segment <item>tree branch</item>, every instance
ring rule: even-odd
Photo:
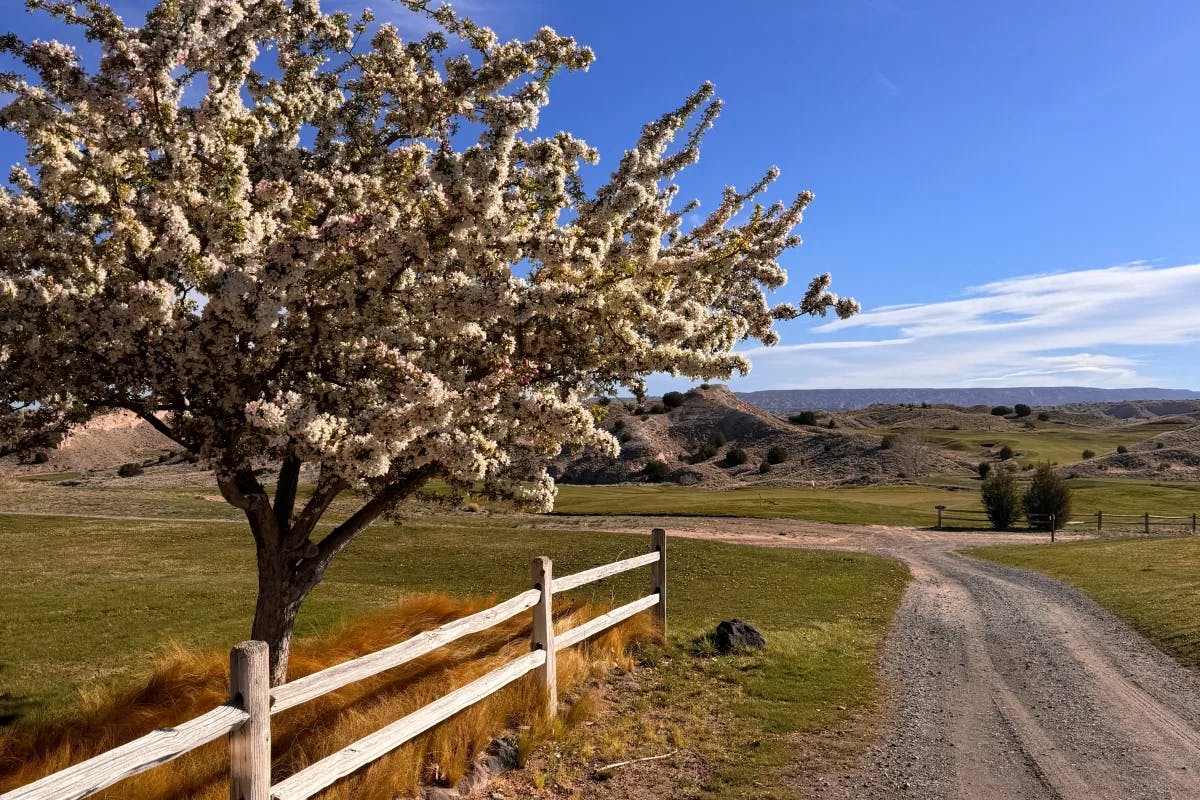
[[[348,484],[338,476],[327,475],[323,472],[312,495],[295,521],[291,528],[290,537],[302,542],[310,536],[317,523],[335,498],[347,488]]]
[[[275,497],[274,510],[277,526],[282,535],[286,536],[290,529],[291,518],[294,510],[302,462],[290,449],[283,461],[279,472]]]
[[[196,451],[194,447],[183,439],[168,425],[152,413],[144,410],[133,404],[128,403],[119,406],[134,413],[153,427],[160,433],[186,449],[192,452]]]
[[[433,474],[433,467],[427,466],[411,472],[402,479],[387,485],[349,518],[340,524],[319,543],[317,558],[321,570],[345,546],[371,523],[402,500],[420,488]]]

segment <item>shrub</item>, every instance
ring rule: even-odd
[[[1118,445],[1115,451],[1119,454],[1124,454],[1128,453],[1128,447],[1124,445]]]
[[[725,461],[731,466],[738,466],[746,463],[748,459],[748,455],[744,449],[736,447],[731,447],[726,453]]]
[[[712,443],[708,443],[699,450],[694,458],[695,461],[704,461],[715,457],[718,451],[718,446]]]
[[[1086,460],[1094,458],[1096,454],[1094,450],[1088,449],[1082,450],[1082,459]]]
[[[770,472],[771,468],[771,463],[764,461],[760,463],[758,470],[759,474],[766,474]]]
[[[618,419],[613,423],[612,430],[614,433],[622,430],[626,427],[626,423],[624,419]]]
[[[1160,441],[1155,443],[1155,449],[1158,450],[1164,449],[1164,443]]]
[[[789,456],[787,449],[781,446],[773,446],[767,451],[765,463],[772,465],[782,463],[788,460]]]
[[[991,409],[991,414],[997,416],[1007,416],[1013,413],[1012,409],[1006,406],[996,406]]]
[[[703,383],[698,387],[701,389],[706,390],[711,388],[711,385],[707,383]]]
[[[828,422],[827,427],[830,429],[835,429],[839,426],[835,418],[831,417]]]
[[[667,409],[665,405],[661,403],[655,403],[650,406],[647,413],[654,414],[661,414],[665,413]]]
[[[144,471],[141,465],[136,463],[127,463],[120,466],[117,472],[118,476],[125,478],[137,476],[143,474]]]
[[[1030,416],[1032,413],[1032,408],[1028,405],[1019,403],[1014,406],[1014,412],[1018,418]]]
[[[1046,412],[1040,412],[1037,416],[1038,421],[1046,422],[1050,420],[1050,415]]]
[[[978,474],[981,479],[986,479],[991,471],[992,467],[991,462],[980,462],[977,467]]]
[[[667,409],[676,408],[683,404],[685,398],[682,392],[675,391],[665,393],[662,397],[662,403]]]
[[[718,447],[724,446],[728,440],[725,434],[717,430],[710,438],[710,443]]]
[[[33,464],[46,464],[49,460],[49,455],[44,451],[36,451],[33,456]]]
[[[1056,526],[1060,527],[1069,519],[1071,508],[1071,491],[1064,479],[1054,472],[1050,464],[1042,464],[1037,467],[1023,499],[1023,503],[1026,515],[1036,527],[1049,528],[1049,516],[1054,515]]]
[[[1000,459],[1005,461],[1011,459],[1015,454],[1013,449],[1010,445],[1005,445],[1000,448],[999,455]]]
[[[617,437],[619,443],[624,444],[628,442],[632,439],[632,435],[629,431],[625,430],[619,433]]]
[[[886,450],[890,450],[894,448],[898,442],[898,438],[896,434],[890,434],[890,433],[883,436],[880,446],[881,449]]]
[[[789,415],[788,420],[791,424],[803,425],[817,425],[817,416],[815,411],[803,411],[797,414]]]
[[[1021,497],[1012,473],[1005,470],[996,470],[986,477],[981,486],[981,496],[985,511],[994,529],[1003,530],[1009,529],[1019,516],[1021,507]]]
[[[643,473],[647,479],[653,482],[660,482],[667,477],[670,472],[670,468],[665,462],[658,460],[651,460],[644,466]]]

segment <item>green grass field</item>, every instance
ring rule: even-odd
[[[1200,538],[1179,539],[1129,539],[1065,543],[1053,546],[1006,546],[971,549],[970,555],[1040,571],[1076,586],[1155,642],[1164,650],[1191,666],[1200,668],[1200,553]]]
[[[1134,445],[1169,430],[1176,430],[1183,426],[1176,424],[1143,425],[1115,430],[1099,429],[1050,423],[1033,422],[1039,427],[1027,430],[1014,423],[1012,431],[992,432],[935,430],[922,430],[918,433],[926,441],[944,448],[982,455],[987,447],[995,454],[1006,444],[1016,452],[1015,458],[1021,465],[1048,462],[1066,464],[1082,460],[1082,451],[1089,449],[1100,455],[1111,453],[1120,445]]]
[[[803,519],[852,524],[931,526],[936,522],[935,505],[942,504],[952,508],[981,509],[977,481],[969,481],[960,490],[917,485],[823,489],[795,488],[783,489],[738,489],[720,492],[665,485],[561,486],[555,512],[562,514],[599,515],[641,514],[648,515],[730,516]],[[1113,514],[1159,513],[1164,514],[1188,514],[1200,509],[1200,484],[1079,479],[1068,481],[1074,490],[1074,511],[1077,516],[1092,514],[1098,509]]]
[[[869,711],[877,701],[876,656],[908,577],[904,565],[869,555],[747,548],[692,540],[672,540],[669,548],[670,656],[660,667],[656,695],[666,702],[687,703],[699,693],[727,723],[727,738],[708,751],[716,774],[704,797],[738,797],[757,784],[762,797],[781,796],[797,732],[836,727],[843,718]],[[95,682],[132,683],[145,675],[157,651],[173,641],[196,648],[224,649],[246,636],[255,588],[252,544],[244,524],[229,522],[146,521],[9,514],[0,518],[0,543],[8,557],[0,601],[0,719],[57,717],[76,707],[77,690]],[[538,528],[536,519],[481,516],[427,517],[402,525],[376,524],[339,557],[299,615],[298,635],[316,634],[390,602],[402,593],[429,590],[502,598],[527,588],[528,562],[535,555],[551,555],[560,574],[644,552],[648,537]],[[224,516],[224,507],[187,493],[113,490],[66,496],[89,501],[69,505],[73,513],[124,508],[133,516]],[[738,616],[759,626],[772,645],[765,654],[731,659],[700,659],[690,653],[691,642],[722,619]],[[646,592],[648,571],[643,570],[582,590],[583,598],[620,603]],[[47,487],[41,503],[62,508],[57,487]],[[4,506],[16,501],[6,492]]]

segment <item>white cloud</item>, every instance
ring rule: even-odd
[[[1138,263],[1108,268],[1012,278],[970,288],[961,299],[872,309],[848,320],[825,323],[814,329],[819,335],[841,336],[880,330],[882,338],[840,338],[748,350],[756,365],[751,377],[736,384],[740,388],[1086,384],[1100,386],[1177,385],[1166,369],[1145,354],[1128,355],[1128,349],[1149,349],[1200,341],[1200,264],[1158,268]]]

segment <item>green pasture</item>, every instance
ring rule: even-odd
[[[1158,644],[1162,649],[1193,667],[1200,667],[1200,538],[1130,539],[1084,541],[1045,546],[1004,546],[972,549],[968,552],[973,556],[1040,571],[1076,586]]]
[[[220,520],[226,509],[189,491],[99,489],[57,497],[73,513],[128,511],[131,516],[158,516],[166,521],[13,514],[14,494],[0,491],[9,512],[0,516],[0,544],[6,554],[6,574],[0,593],[0,722],[67,715],[78,703],[78,691],[98,682],[128,684],[146,676],[158,651],[174,642],[197,648],[225,649],[247,635],[255,588],[252,542],[243,523]],[[701,700],[728,724],[721,741],[701,743],[713,767],[712,779],[702,790],[705,797],[788,797],[785,778],[798,732],[839,727],[841,720],[866,713],[877,703],[876,657],[908,577],[900,563],[869,555],[742,547],[690,540],[670,540],[668,558],[671,641],[654,674],[654,702],[686,705]],[[559,575],[646,551],[649,537],[541,528],[536,518],[493,515],[424,516],[404,525],[376,524],[342,553],[300,613],[298,636],[312,635],[389,603],[404,593],[436,589],[464,596],[508,597],[527,587],[529,559],[549,555]],[[696,638],[734,615],[758,625],[772,645],[765,654],[713,659],[693,653]],[[579,591],[587,599],[618,604],[647,592],[648,570],[639,570]],[[45,486],[52,496],[73,489]]]
[[[1011,430],[998,432],[958,431],[935,429],[922,429],[917,431],[924,441],[940,447],[976,455],[982,460],[996,456],[1005,444],[1013,448],[1016,460],[1022,465],[1046,462],[1065,464],[1081,461],[1083,450],[1092,450],[1099,456],[1113,452],[1121,445],[1130,446],[1147,440],[1166,431],[1184,427],[1176,423],[1132,426],[1118,429],[1100,429],[1034,421],[1035,428],[1029,430],[1014,422]]]

